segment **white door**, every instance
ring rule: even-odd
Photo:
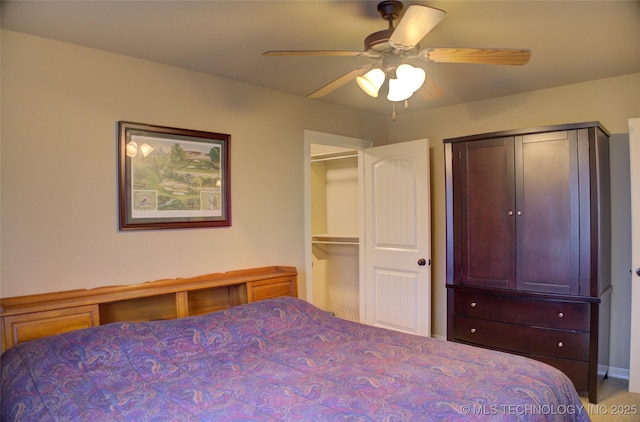
[[[633,392],[640,393],[640,118],[629,119],[630,166],[631,180],[632,232],[632,263],[631,288],[632,292],[631,307],[631,331],[630,348],[629,391]]]
[[[428,141],[424,139],[370,148],[360,152],[363,174],[364,188],[361,192],[364,213],[361,244],[362,257],[361,282],[361,321],[373,325],[430,337],[431,323],[430,223],[430,210]]]

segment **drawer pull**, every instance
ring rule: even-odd
[[[559,342],[558,345],[558,347],[562,348],[563,346],[563,342]]]
[[[564,315],[561,311],[558,315],[559,318],[563,318],[564,316]]]
[[[476,329],[475,328],[471,328],[470,332],[472,333],[472,334],[476,332]]]
[[[476,307],[477,303],[475,302],[471,302],[470,306],[473,308]]]

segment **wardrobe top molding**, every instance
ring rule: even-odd
[[[525,128],[492,132],[452,138],[443,139],[443,143],[454,143],[479,140],[485,139],[523,135],[529,135],[537,133],[552,132],[566,130],[573,130],[596,127],[603,131],[607,136],[611,136],[609,132],[599,121],[594,121],[590,122],[586,122],[535,127],[531,128]]]

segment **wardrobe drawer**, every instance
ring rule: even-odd
[[[589,362],[570,360],[553,358],[537,356],[533,356],[532,358],[548,364],[560,370],[569,377],[578,391],[584,391],[588,390]]]
[[[565,302],[561,301],[533,299],[459,291],[454,292],[454,305],[455,313],[468,316],[499,321],[507,321],[516,324],[572,330],[589,331],[590,327],[590,303]]]
[[[479,345],[508,351],[577,360],[588,361],[589,357],[589,334],[584,332],[566,331],[518,325],[468,317],[457,314],[454,318],[454,339]]]

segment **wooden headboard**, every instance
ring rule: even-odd
[[[102,287],[89,290],[74,290],[0,299],[0,324],[3,351],[21,342],[47,336],[119,321],[142,321],[172,319],[218,311],[242,304],[275,297],[290,296],[297,297],[297,271],[295,267],[272,266],[196,276],[188,278],[166,279],[132,285]]]

